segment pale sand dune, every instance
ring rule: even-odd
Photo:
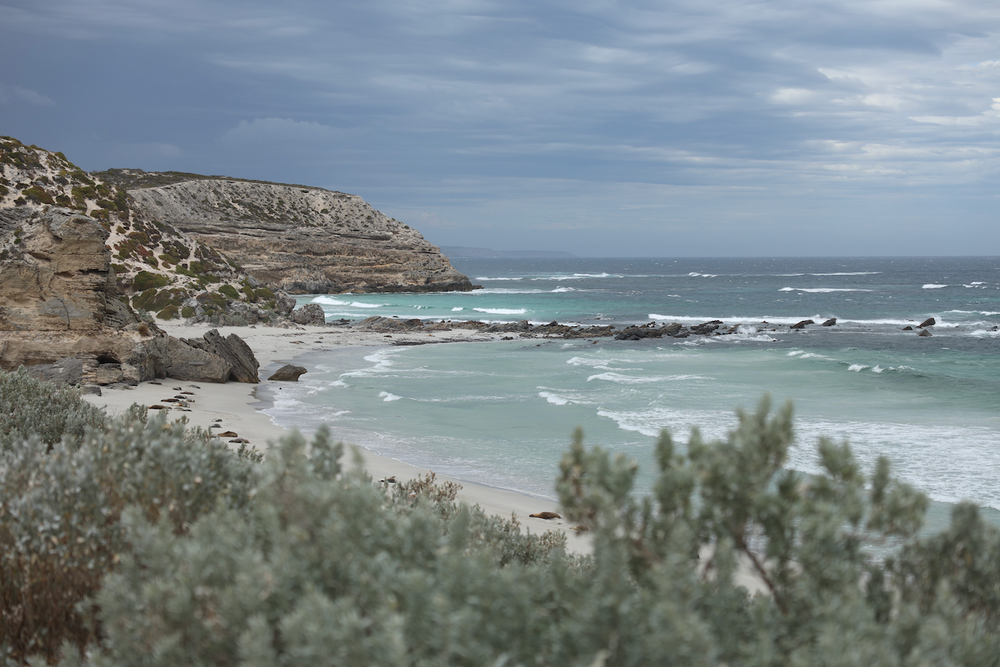
[[[289,432],[271,421],[270,417],[254,410],[256,385],[231,382],[224,384],[201,383],[164,379],[158,384],[145,382],[129,390],[104,389],[102,396],[85,396],[91,403],[104,407],[109,414],[119,414],[135,402],[146,406],[171,404],[162,400],[179,394],[178,389],[193,392],[187,413],[172,408],[168,413],[169,420],[186,418],[189,424],[207,429],[216,422],[222,425],[216,432],[232,431],[258,449],[263,450]],[[381,333],[356,331],[337,327],[298,326],[292,329],[265,327],[220,327],[219,332],[224,336],[234,333],[247,342],[260,362],[260,376],[263,382],[284,363],[295,363],[296,356],[345,346],[381,346],[396,341],[487,341],[495,338],[475,331],[461,330],[432,333],[394,333],[391,338]],[[590,545],[586,537],[572,530],[569,521],[529,518],[529,514],[545,511],[559,511],[555,503],[516,493],[438,475],[438,480],[459,482],[463,488],[458,497],[466,503],[479,505],[488,513],[508,517],[515,512],[523,528],[537,534],[552,529],[567,532],[569,550],[578,553],[588,553]],[[425,474],[426,470],[360,449],[366,470],[374,480],[392,476],[401,481]],[[212,326],[159,323],[160,327],[175,337],[194,338],[202,336]],[[352,457],[348,451],[344,459],[349,465]]]

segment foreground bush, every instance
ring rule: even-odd
[[[40,643],[18,645],[10,657],[57,657],[62,665],[868,665],[997,665],[1000,654],[1000,536],[970,505],[959,505],[950,529],[928,539],[917,536],[927,502],[922,495],[891,479],[884,460],[870,480],[861,474],[846,445],[820,442],[823,473],[809,478],[784,469],[791,433],[791,410],[769,417],[766,403],[723,441],[706,445],[695,431],[682,454],[666,434],[656,446],[660,476],[650,496],[634,496],[635,463],[583,445],[579,434],[563,460],[558,487],[567,516],[589,527],[593,557],[567,557],[561,535],[522,535],[515,522],[455,503],[456,487],[425,477],[387,491],[362,474],[341,469],[341,448],[320,431],[310,443],[297,434],[287,436],[259,465],[227,452],[217,444],[136,412],[104,433],[90,432],[79,447],[16,443],[3,460],[4,548],[21,549],[18,562],[4,565],[4,592],[24,569],[47,598],[22,583],[23,597],[68,610],[48,576],[64,582],[87,600],[34,634]],[[751,597],[733,581],[736,570],[754,574],[767,593]],[[59,649],[50,632],[70,642]]]
[[[80,399],[80,391],[74,387],[36,380],[22,368],[12,373],[0,372],[0,449],[8,449],[14,440],[36,435],[43,443],[51,445],[64,438],[81,439],[87,427],[101,427],[105,422],[105,415],[100,409]]]
[[[0,656],[20,660],[32,654],[55,659],[64,641],[83,647],[96,640],[100,626],[84,602],[99,590],[106,573],[113,571],[131,544],[120,516],[124,507],[151,520],[162,520],[175,534],[182,535],[199,516],[218,507],[245,508],[252,492],[252,464],[230,451],[224,444],[182,424],[167,425],[162,416],[147,420],[145,409],[134,405],[123,417],[105,422],[101,412],[100,428],[87,427],[79,438],[70,433],[52,445],[36,435],[12,440],[0,456]],[[0,395],[7,405],[23,403],[19,408],[33,408],[41,418],[59,419],[36,401],[47,396],[46,388],[32,387],[30,383],[45,384],[23,376],[3,387],[30,387],[20,396]],[[80,405],[70,405],[71,414],[88,414]]]

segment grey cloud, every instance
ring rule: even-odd
[[[55,106],[55,102],[47,96],[30,89],[0,83],[0,104],[12,104],[21,103],[36,106]]]
[[[315,184],[380,197],[379,208],[438,215],[442,244],[467,231],[575,228],[574,243],[612,233],[623,248],[643,249],[642,233],[714,219],[766,231],[783,247],[800,237],[804,218],[819,228],[846,214],[872,221],[865,210],[878,211],[887,229],[933,208],[957,207],[978,221],[988,208],[998,167],[1000,17],[993,2],[963,0],[947,3],[882,0],[717,0],[622,0],[401,1],[272,4],[257,0],[155,2],[151,0],[20,0],[0,3],[0,56],[26,64],[0,91],[0,103],[31,102],[16,90],[73,90],[80,113],[63,118],[82,154],[70,156],[79,161],[124,157],[191,170]],[[56,137],[52,119],[10,113],[12,130]],[[916,189],[934,205],[885,207],[882,202],[912,196]],[[115,154],[105,144],[119,133],[118,143],[146,147]],[[593,239],[591,254],[609,246]]]

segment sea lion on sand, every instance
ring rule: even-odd
[[[561,519],[562,517],[558,514],[554,512],[549,511],[537,512],[539,513],[530,514],[529,517],[543,519],[547,520],[556,519]]]

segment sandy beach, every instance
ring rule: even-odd
[[[247,440],[252,447],[264,451],[289,431],[273,423],[269,416],[255,409],[257,388],[265,384],[272,373],[287,363],[310,367],[296,359],[304,355],[346,347],[377,347],[399,342],[408,343],[453,343],[494,340],[494,336],[471,330],[387,334],[354,330],[345,327],[299,326],[292,328],[260,327],[218,327],[159,322],[159,326],[171,335],[180,338],[196,338],[215,327],[224,337],[234,333],[247,342],[260,363],[261,385],[230,382],[224,384],[198,383],[168,379],[141,383],[130,389],[103,389],[101,396],[89,395],[85,399],[112,415],[119,414],[133,404],[172,406],[164,400],[188,391],[187,411],[169,408],[168,420],[186,418],[189,424],[207,429],[214,426],[217,433],[234,432],[227,440],[238,438]],[[554,502],[439,475],[438,480],[456,482],[462,485],[459,499],[471,505],[479,504],[487,513],[508,517],[515,513],[524,530],[539,533],[549,530],[559,530],[568,534],[568,549],[576,553],[588,553],[590,542],[565,520],[529,518],[529,514],[545,511],[559,512]],[[402,482],[430,471],[358,448],[363,457],[366,471],[376,480],[392,476]],[[349,466],[352,457],[348,451],[343,459]]]

